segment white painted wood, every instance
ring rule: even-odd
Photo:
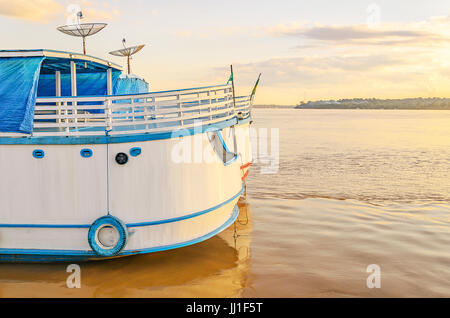
[[[115,155],[120,152],[129,153],[130,145],[126,144],[111,144],[109,163],[111,173],[110,177],[111,183],[110,191],[111,199],[111,211],[115,215],[133,222],[142,222],[177,217],[207,209],[217,205],[236,195],[242,188],[240,172],[240,162],[236,161],[235,163],[225,166],[213,149],[206,134],[159,141],[136,143],[132,146],[142,147],[142,155],[135,157],[131,157],[129,162],[124,166],[118,165],[115,161]],[[190,150],[191,156],[187,156],[190,162],[182,162],[172,153],[180,149],[184,145],[188,145],[186,149]],[[205,162],[194,162],[196,151],[200,152],[204,158],[215,160],[211,163]],[[200,149],[195,149],[196,141],[200,141]]]
[[[89,223],[106,212],[106,145],[0,145],[0,162],[8,163],[0,165],[0,174],[4,180],[0,184],[0,223],[32,223]],[[91,148],[94,155],[90,158],[81,158],[80,151],[84,148]],[[41,159],[34,158],[31,153],[36,149],[42,149],[45,153],[45,157]],[[0,227],[0,238],[2,232]]]
[[[198,238],[201,233],[204,235],[214,231],[231,217],[233,210],[239,198],[236,199],[215,211],[207,214],[202,215],[194,219],[190,219],[170,224],[164,224],[152,226],[133,228],[134,233],[130,238],[126,248],[126,250],[132,250],[171,245],[186,242]]]
[[[112,68],[108,68],[107,73],[107,95],[111,95],[113,94],[113,90],[112,73]]]
[[[77,86],[76,69],[76,63],[73,61],[70,62],[71,81],[71,94],[73,97],[77,96]]]
[[[76,68],[76,64],[73,60],[70,62],[71,80],[71,95],[73,96],[77,96],[77,83]],[[72,104],[73,107],[72,112],[75,115],[77,115],[78,111],[76,108],[77,104],[77,101],[73,101]],[[74,123],[77,123],[77,119],[76,117],[72,119]],[[67,109],[66,112],[67,114]]]
[[[55,74],[55,95],[58,97],[62,96],[61,95],[61,73],[60,71],[56,71]],[[61,112],[60,105],[61,107],[61,103],[60,101],[56,103],[57,108],[58,106],[57,115],[61,116]],[[61,118],[57,118],[57,123],[62,123]],[[35,118],[36,120],[36,115]]]

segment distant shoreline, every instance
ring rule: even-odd
[[[289,109],[295,109],[296,106],[294,105],[253,105],[254,108],[273,108],[280,109],[278,108]]]
[[[359,108],[355,107],[351,108],[335,107],[314,107],[304,108],[295,106],[277,105],[254,105],[253,108],[260,109],[291,109],[306,110],[310,109],[315,110],[449,110],[450,112],[450,108],[395,108]]]
[[[271,104],[267,105],[254,105],[255,108],[293,109],[364,109],[387,110],[450,110],[450,98],[418,98],[396,99],[366,99],[356,98],[354,99],[326,100],[302,102],[297,105],[277,105]]]

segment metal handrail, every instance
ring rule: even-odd
[[[215,123],[235,118],[239,112],[239,118],[249,116],[252,102],[250,96],[244,96],[236,97],[236,107],[234,107],[232,89],[231,84],[224,85],[140,94],[99,96],[40,97],[36,99],[33,136],[71,136],[94,135],[113,135],[173,131],[179,129],[192,127],[199,120],[204,125]]]

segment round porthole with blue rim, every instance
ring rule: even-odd
[[[99,218],[91,225],[88,234],[88,238],[89,244],[92,249],[97,255],[107,257],[116,255],[121,252],[126,245],[128,240],[128,232],[125,224],[119,219],[113,216],[108,215]]]
[[[33,157],[39,159],[44,158],[45,154],[45,152],[44,151],[40,149],[37,149],[33,151]]]
[[[83,149],[80,151],[80,153],[83,158],[87,158],[92,157],[93,153],[94,152],[90,149],[87,148]]]
[[[139,147],[133,147],[135,148],[131,148],[130,151],[130,155],[134,157],[135,157],[139,156],[142,152],[141,148]]]

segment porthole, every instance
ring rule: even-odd
[[[40,149],[37,149],[33,151],[33,157],[39,159],[44,158],[45,154],[45,152],[44,151]]]
[[[139,156],[142,152],[141,148],[137,147],[135,147],[130,150],[130,154],[131,156],[135,157]]]
[[[90,149],[85,148],[87,149],[83,149],[80,151],[80,155],[84,158],[87,158],[92,157],[93,153],[94,152]]]
[[[123,165],[127,163],[128,161],[128,155],[124,153],[118,153],[115,158],[115,160],[119,165]]]

